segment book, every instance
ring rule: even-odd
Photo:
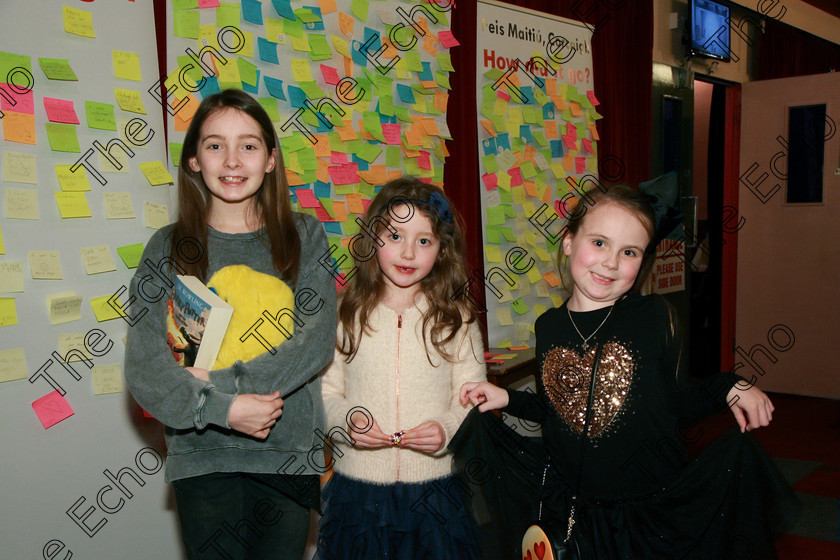
[[[168,304],[167,323],[167,340],[175,360],[184,367],[193,367],[210,370],[215,362],[233,312],[233,307],[223,300],[194,276],[177,275]]]

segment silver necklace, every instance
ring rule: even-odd
[[[572,324],[576,331],[583,341],[582,348],[584,353],[588,351],[588,342],[600,329],[605,323],[610,316],[614,307],[614,304],[604,319],[594,331],[588,337],[584,337],[580,331],[575,323],[568,306],[567,307],[567,313]]]

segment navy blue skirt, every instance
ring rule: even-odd
[[[446,559],[473,559],[478,557],[478,547],[472,522],[465,507],[465,491],[470,492],[466,486],[453,476],[417,483],[375,484],[343,476],[335,473],[322,491],[324,515],[321,520],[318,542],[318,559],[323,560],[352,560],[389,559],[412,560],[423,558]]]

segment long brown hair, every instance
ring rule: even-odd
[[[567,283],[571,275],[568,271],[568,257],[564,254],[562,241],[568,234],[575,235],[583,223],[587,212],[590,208],[602,205],[613,204],[628,211],[640,220],[650,237],[650,241],[645,250],[640,268],[631,291],[639,293],[646,283],[655,258],[655,214],[650,202],[645,195],[624,185],[613,185],[606,187],[593,187],[578,198],[574,207],[568,214],[568,219],[560,240],[557,256],[558,271],[564,286],[571,294],[573,286]]]
[[[194,114],[184,140],[178,174],[178,195],[179,215],[173,231],[172,246],[170,256],[185,270],[185,274],[194,275],[206,281],[208,264],[207,247],[208,218],[212,204],[212,198],[200,172],[193,171],[190,166],[190,159],[197,156],[201,127],[208,117],[219,111],[235,109],[252,117],[260,127],[268,152],[275,151],[277,162],[272,170],[266,174],[263,184],[254,197],[254,210],[264,226],[275,270],[289,283],[295,284],[300,265],[301,242],[294,221],[281,150],[272,122],[262,106],[251,96],[241,90],[229,89],[204,98]],[[197,241],[200,245],[200,257],[190,262],[180,258],[177,249],[183,241]]]
[[[473,322],[476,318],[475,309],[463,298],[453,298],[468,280],[462,219],[441,189],[414,178],[405,177],[388,182],[372,201],[363,217],[367,228],[376,236],[394,220],[405,221],[404,216],[395,216],[390,208],[400,204],[410,204],[410,208],[429,219],[433,233],[440,243],[440,248],[435,264],[427,276],[421,280],[420,288],[427,297],[429,305],[423,316],[423,339],[430,365],[429,343],[426,338],[428,330],[433,348],[448,361],[453,362],[455,356],[446,350],[446,345],[454,339],[463,324]],[[356,268],[350,282],[340,295],[338,317],[344,333],[342,339],[337,341],[337,348],[350,362],[358,350],[362,335],[370,333],[369,317],[387,291],[384,275],[375,257],[376,243],[369,235],[357,235],[354,239],[351,252]]]

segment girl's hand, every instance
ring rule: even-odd
[[[739,381],[732,388],[727,395],[727,403],[731,403],[730,407],[742,433],[763,426],[768,426],[771,420],[774,407],[768,396],[754,385],[744,390],[744,384]]]
[[[503,408],[509,404],[509,397],[507,391],[489,382],[468,382],[461,386],[459,397],[461,404],[465,406],[468,402],[478,407],[480,412]]]
[[[358,411],[352,416],[348,425],[350,435],[355,441],[354,447],[365,449],[373,449],[386,447],[391,445],[391,438],[382,431],[374,418],[371,425],[368,422],[368,418]]]
[[[240,394],[235,397],[231,406],[228,417],[228,424],[232,429],[259,439],[264,439],[268,436],[270,429],[281,415],[284,401],[279,398],[280,392],[278,391],[269,395],[249,394]]]
[[[403,447],[416,450],[428,454],[432,454],[440,450],[443,446],[445,442],[445,432],[441,424],[435,421],[428,421],[403,432],[400,445]]]
[[[185,367],[185,369],[192,374],[196,378],[209,383],[210,382],[209,375],[209,371],[204,369],[192,367]]]

